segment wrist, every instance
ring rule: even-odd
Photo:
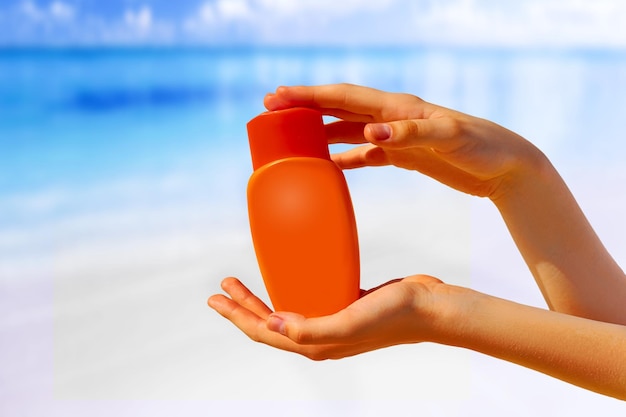
[[[464,347],[463,344],[467,331],[476,312],[480,310],[481,303],[484,303],[489,296],[468,288],[445,284],[442,283],[435,288],[433,292],[432,314],[433,320],[432,342],[454,346]]]
[[[552,164],[545,154],[533,145],[529,144],[520,157],[517,158],[512,167],[507,173],[500,178],[500,183],[496,191],[489,196],[490,200],[499,208],[515,201],[515,204],[529,192],[533,192],[540,191],[539,187],[553,182],[558,176]]]

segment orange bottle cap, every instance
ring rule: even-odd
[[[321,158],[330,160],[330,156],[321,112],[307,108],[293,108],[282,110],[265,112],[249,121],[247,127],[253,166],[254,170],[274,161],[291,157],[310,157]]]

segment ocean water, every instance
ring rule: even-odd
[[[414,93],[430,101],[489,118],[528,135],[535,142],[570,156],[590,155],[604,161],[608,148],[615,145],[613,140],[587,140],[596,136],[618,133],[624,100],[618,93],[626,82],[626,54],[619,52],[568,51],[396,50],[351,51],[347,50],[283,50],[121,49],[43,50],[14,49],[0,51],[0,120],[3,170],[0,185],[3,193],[45,187],[50,184],[73,184],[131,172],[161,170],[176,160],[194,153],[213,152],[234,146],[232,134],[240,134],[243,122],[260,111],[262,95],[279,85],[351,82],[388,90]]]
[[[567,397],[567,414],[578,415],[590,407],[610,413],[622,404],[496,360],[444,347],[430,345],[398,347],[336,362],[316,363],[254,344],[206,306],[206,298],[219,290],[219,280],[228,275],[238,276],[266,300],[247,230],[245,187],[251,171],[244,124],[263,110],[262,97],[280,85],[346,82],[419,95],[426,100],[492,120],[523,135],[544,150],[563,174],[612,254],[625,263],[623,213],[626,209],[623,126],[626,115],[626,52],[612,51],[426,49],[354,50],[289,49],[4,49],[0,55],[0,415],[129,415],[128,400],[144,412],[162,416],[185,409],[185,415],[199,415],[211,406],[223,416],[248,407],[302,411],[302,405],[313,414],[365,415],[378,408],[405,411],[419,405],[424,413],[458,415],[470,410],[481,415],[500,415],[513,409],[532,415],[542,414],[556,396]],[[533,305],[545,306],[495,210],[487,202],[464,196],[417,174],[385,167],[346,172],[355,205],[361,243],[363,288],[413,273],[430,273],[450,282]]]

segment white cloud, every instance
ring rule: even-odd
[[[127,10],[124,14],[124,20],[127,25],[132,28],[140,32],[147,32],[151,29],[153,22],[152,11],[150,7],[143,5],[139,10],[135,11],[131,10]]]
[[[613,46],[626,45],[626,32],[621,29],[622,22],[626,17],[626,3],[615,0],[598,0],[591,2],[580,0],[523,0],[516,2],[488,2],[477,0],[453,0],[404,2],[399,0],[385,0],[374,2],[358,0],[300,0],[218,0],[204,2],[182,26],[188,34],[200,35],[199,39],[219,42],[227,39],[253,43],[268,44],[430,44],[514,46]]]
[[[218,44],[233,42],[245,44],[300,45],[304,44],[315,45],[438,44],[484,46],[553,46],[626,47],[626,34],[621,23],[626,20],[626,2],[619,0],[521,0],[513,2],[497,2],[481,0],[418,0],[410,2],[399,0],[366,1],[359,0],[202,0],[190,15],[175,20],[167,16],[156,17],[150,0],[121,10],[121,20],[104,17],[95,10],[82,9],[78,20],[78,4],[72,0],[18,0],[17,7],[5,12],[4,20],[9,21],[16,16],[25,34],[42,33],[26,29],[46,27],[45,39],[54,41],[54,31],[64,25],[72,31],[59,32],[60,37],[70,34],[80,41],[84,39],[110,39],[157,43],[164,42],[204,42]],[[99,20],[102,24],[94,26],[87,23]]]
[[[144,4],[139,7],[126,9],[114,19],[106,19],[97,15],[92,15],[85,19],[81,28],[95,40],[90,43],[108,45],[141,45],[145,44],[156,45],[169,45],[175,42],[177,30],[176,23],[166,18],[157,17],[149,5]]]
[[[420,31],[419,39],[427,38],[429,34],[434,34],[431,39],[437,42],[452,44],[555,46],[611,46],[626,45],[626,32],[622,30],[622,23],[626,17],[626,3],[615,0],[597,0],[593,2],[578,0],[529,0],[517,2],[484,3],[477,0],[451,0],[453,1],[435,3],[431,10],[426,13],[420,10],[415,10],[413,19]]]
[[[358,14],[373,14],[383,11],[391,5],[403,3],[398,0],[383,0],[376,2],[365,2],[361,0],[347,0],[339,2],[332,0],[303,0],[299,1],[283,0],[219,0],[215,1],[206,1],[200,5],[194,14],[184,21],[182,28],[189,34],[198,36],[203,40],[220,42],[226,39],[253,43],[288,44],[301,42],[313,43],[325,37],[341,41],[342,35],[334,36],[337,28],[352,27],[356,33],[363,30],[359,25],[359,19],[351,16]],[[326,27],[333,23],[338,25],[328,31]]]
[[[358,13],[376,12],[384,10],[394,3],[403,3],[396,0],[382,0],[375,2],[364,2],[360,0],[347,0],[339,2],[335,0],[302,0],[298,1],[286,0],[219,0],[215,1],[206,1],[199,6],[194,20],[214,24],[218,22],[225,22],[241,20],[250,20],[253,24],[258,25],[265,21],[273,22],[290,17],[304,18],[308,19],[333,16],[343,16]]]
[[[227,35],[226,31],[231,23],[244,22],[251,27],[256,27],[259,20],[265,16],[261,13],[255,12],[251,2],[247,0],[219,0],[215,2],[206,1],[200,5],[194,14],[183,21],[182,25],[182,29],[189,34],[204,36],[214,36],[217,34]]]
[[[206,3],[202,4],[199,10],[198,17],[201,22],[210,23],[214,22],[216,19],[216,12],[212,3]]]
[[[394,0],[385,0],[365,2],[361,0],[346,0],[342,1],[332,0],[302,0],[298,1],[282,0],[259,0],[255,1],[251,0],[260,8],[267,12],[277,15],[301,15],[310,16],[310,14],[323,15],[329,16],[336,15],[345,15],[366,12],[375,12],[385,10],[394,4],[402,4],[402,1]]]
[[[25,0],[20,3],[19,8],[20,13],[21,13],[28,18],[35,21],[41,21],[45,16],[45,11],[39,8],[36,3],[30,0]]]
[[[76,14],[75,8],[71,5],[62,1],[54,1],[49,4],[48,7],[42,6],[38,6],[33,0],[24,0],[19,5],[18,9],[20,13],[28,19],[32,21],[41,23],[41,22],[64,21],[70,20],[74,18]]]
[[[75,14],[75,9],[70,5],[61,1],[55,1],[49,5],[49,12],[52,17],[61,20],[70,20],[74,18]]]
[[[253,16],[253,11],[250,2],[246,0],[219,0],[215,5],[217,12],[220,17],[228,20],[243,19],[247,19]]]
[[[626,18],[626,2],[611,0],[596,0],[592,2],[577,0],[567,2],[559,1],[553,1],[543,6],[537,1],[531,3],[528,12],[537,22],[541,22],[540,28],[546,33],[550,33],[560,42],[568,41],[583,44],[602,44],[610,46],[626,45],[626,33],[623,29],[623,23]]]

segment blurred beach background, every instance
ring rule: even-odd
[[[378,416],[383,414],[437,416],[620,415],[625,403],[591,393],[521,367],[463,350],[429,344],[394,347],[338,361],[315,362],[254,343],[205,304],[224,276],[236,276],[267,301],[249,237],[245,191],[251,169],[245,123],[263,110],[262,97],[280,85],[347,82],[415,94],[429,101],[492,120],[535,142],[557,166],[607,247],[620,264],[626,264],[626,182],[624,127],[626,116],[626,33],[619,28],[626,17],[626,4],[618,0],[489,2],[476,0],[345,2],[248,0],[185,1],[5,0],[0,4],[0,416],[250,416]],[[518,302],[546,308],[540,294],[495,209],[488,201],[462,195],[418,174],[388,167],[345,172],[356,211],[361,247],[363,288],[369,288],[396,277],[422,273]]]

